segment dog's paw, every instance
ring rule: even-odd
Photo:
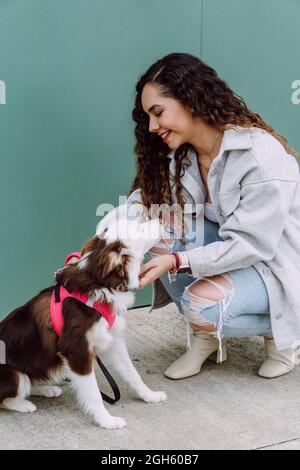
[[[31,402],[27,400],[24,400],[23,402],[18,405],[15,409],[17,411],[24,413],[32,413],[36,411],[37,409],[37,407]]]
[[[39,396],[49,398],[59,397],[62,393],[62,389],[56,386],[44,385],[42,386],[33,386],[31,391],[31,395],[34,396]]]
[[[8,398],[3,401],[1,407],[2,408],[23,413],[31,413],[36,411],[37,409],[35,405],[31,402],[25,399],[14,399]]]
[[[155,392],[153,391],[149,391],[141,396],[141,397],[145,402],[150,403],[156,403],[164,401],[167,399],[167,396],[165,392],[163,391],[159,391]]]
[[[119,417],[111,416],[107,416],[107,417],[99,419],[96,419],[96,422],[100,427],[108,429],[114,429],[123,428],[127,426],[127,424],[125,420],[123,418]]]

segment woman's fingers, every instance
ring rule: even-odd
[[[148,270],[152,268],[154,263],[153,264],[153,260],[151,260],[141,266],[140,271],[140,277],[144,275]]]
[[[142,288],[151,283],[158,277],[159,277],[159,269],[155,266],[151,265],[150,262],[142,266],[142,270],[141,268],[139,279],[140,277],[140,282],[139,287]]]
[[[140,283],[139,287],[142,288],[149,284],[153,282],[163,274],[172,268],[174,264],[173,256],[168,254],[169,255],[162,255],[155,258],[149,261],[141,266],[139,275]]]
[[[140,279],[139,283],[139,287],[142,288],[153,282],[155,280],[155,276],[153,274],[152,270],[150,270],[141,278]]]

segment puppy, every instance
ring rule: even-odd
[[[161,237],[159,220],[153,220],[142,223],[138,220],[112,220],[112,213],[98,225],[97,234],[86,242],[81,251],[81,257],[77,263],[68,265],[57,272],[56,276],[57,284],[56,289],[65,288],[72,295],[86,295],[87,303],[72,297],[67,297],[62,303],[61,311],[63,323],[59,334],[50,314],[50,305],[55,293],[55,286],[51,286],[43,290],[25,304],[11,312],[0,324],[0,339],[6,346],[6,363],[0,366],[0,408],[22,412],[35,412],[36,406],[26,398],[30,396],[57,397],[63,392],[56,384],[66,377],[70,378],[70,385],[75,392],[79,403],[86,413],[93,417],[96,424],[104,428],[121,428],[127,425],[123,418],[110,415],[104,406],[96,380],[94,369],[95,356],[99,356],[104,362],[108,361],[141,399],[149,403],[160,402],[166,400],[166,395],[163,391],[155,392],[149,389],[143,382],[129,357],[123,335],[125,327],[124,313],[134,304],[135,295],[130,291],[138,288],[140,266],[144,255]],[[108,319],[93,308],[95,304],[105,305],[109,308],[113,318]]]

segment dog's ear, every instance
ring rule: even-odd
[[[117,245],[110,250],[105,250],[106,252],[102,258],[101,260],[103,269],[102,272],[103,279],[109,274],[117,269],[118,269],[119,273],[118,273],[121,277],[125,277],[125,272],[126,260],[125,255],[128,255],[129,253],[128,249],[123,247],[123,248]]]
[[[106,234],[108,230],[108,227],[106,227],[103,231],[95,235],[98,237],[98,238],[104,240],[106,238]]]
[[[87,241],[82,247],[81,249],[81,253],[82,257],[86,254],[92,252],[96,250],[99,252],[105,247],[106,243],[104,239],[104,234],[103,232],[103,236],[100,237],[94,236]],[[108,231],[107,230],[106,228],[104,232]]]

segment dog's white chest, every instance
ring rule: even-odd
[[[112,347],[113,347],[114,342],[118,341],[126,326],[126,322],[124,318],[117,316],[115,320],[114,324],[110,330],[105,319],[101,318],[92,328],[87,334],[88,342],[90,346],[90,349],[98,355],[100,355],[104,353]]]

